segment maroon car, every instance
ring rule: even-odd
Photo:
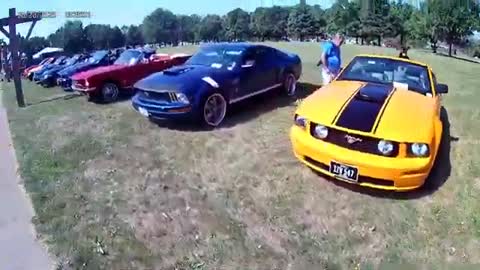
[[[155,54],[153,50],[151,51],[139,49],[131,49],[123,52],[117,60],[112,65],[99,67],[83,72],[78,73],[72,76],[72,89],[88,96],[90,100],[100,101],[108,103],[117,100],[122,91],[125,92],[129,91],[132,92],[133,86],[137,81],[153,73],[162,71],[173,66],[182,64],[191,56],[186,54],[166,55],[168,54]]]

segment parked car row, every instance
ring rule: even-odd
[[[441,100],[441,95],[448,93],[448,85],[438,83],[431,68],[423,63],[391,56],[358,55],[347,65],[331,83],[307,97],[296,110],[290,134],[294,154],[303,163],[314,170],[342,181],[379,189],[405,191],[422,187],[432,168],[439,149],[443,131]],[[107,51],[97,51],[83,61],[79,55],[68,59],[58,58],[53,62],[47,61],[35,68],[34,81],[45,82],[50,73],[46,71],[66,67],[57,72],[59,86],[87,95],[91,101],[114,102],[123,92],[134,93],[131,103],[133,108],[147,119],[191,120],[209,127],[216,127],[222,124],[231,105],[238,102],[269,91],[277,91],[288,96],[295,95],[298,80],[302,72],[302,62],[300,56],[263,45],[246,43],[219,43],[203,45],[193,56],[185,54],[170,55],[158,54],[148,49],[127,49],[113,62]],[[70,65],[75,60],[80,63]]]

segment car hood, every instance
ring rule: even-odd
[[[210,78],[209,83],[211,84],[220,86],[229,76],[233,72],[229,70],[216,68],[208,66],[194,65],[183,65],[170,68],[161,72],[155,73],[137,82],[134,87],[149,91],[173,91],[190,92],[198,89],[198,84],[202,82],[204,78]]]
[[[84,71],[91,68],[96,66],[96,63],[88,63],[82,62],[84,63],[79,63],[64,69],[61,73],[60,75],[63,76],[70,76],[78,72]]]
[[[44,72],[44,75],[48,74],[52,74],[60,71],[64,69],[66,67],[64,66],[57,66],[53,67]]]
[[[108,66],[102,66],[98,67],[82,72],[75,74],[72,79],[78,80],[81,79],[86,79],[100,74],[104,74],[110,72],[112,72],[123,69],[129,66],[125,65],[110,65]]]
[[[435,115],[435,99],[412,91],[387,85],[350,81],[335,81],[320,89],[305,99],[299,107],[297,113],[305,117],[311,121],[329,126],[344,128],[363,134],[385,139],[402,142],[431,142],[431,135],[434,127],[433,122]]]

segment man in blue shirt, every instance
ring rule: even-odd
[[[344,41],[344,37],[341,34],[337,33],[332,39],[331,41],[326,41],[323,45],[323,51],[320,60],[316,66],[323,64],[322,71],[322,79],[324,85],[329,84],[338,74],[340,70],[341,66],[341,55],[340,48]]]

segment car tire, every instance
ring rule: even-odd
[[[119,87],[114,83],[110,83],[110,82],[104,84],[101,89],[101,98],[102,102],[109,103],[114,102],[118,99],[119,93]]]
[[[297,80],[294,74],[290,72],[289,72],[285,74],[283,81],[283,89],[287,96],[295,96],[297,88]]]
[[[201,103],[200,107],[199,116],[200,116],[202,125],[209,128],[215,128],[221,125],[226,115],[228,108],[228,104],[227,100],[222,93],[216,91],[211,93],[205,97]]]

